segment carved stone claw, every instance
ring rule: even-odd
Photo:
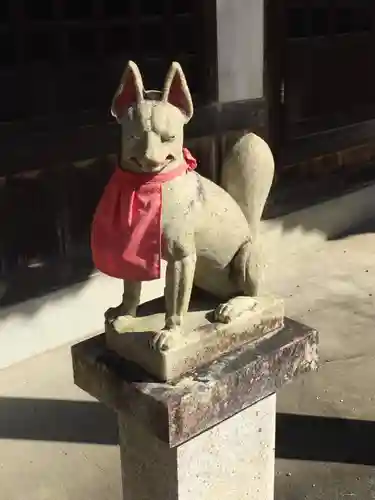
[[[151,347],[157,350],[162,351],[167,351],[178,343],[182,338],[183,332],[181,326],[175,326],[170,328],[165,328],[161,330],[155,334],[151,341]]]
[[[239,317],[242,314],[253,309],[256,305],[256,301],[254,298],[246,296],[240,296],[232,299],[225,303],[219,305],[214,313],[215,320],[219,322],[227,324]]]

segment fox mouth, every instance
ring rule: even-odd
[[[159,172],[163,170],[175,159],[173,155],[169,154],[166,158],[162,163],[152,165],[151,163],[147,164],[144,164],[135,157],[131,157],[130,160],[143,172]]]

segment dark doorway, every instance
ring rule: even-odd
[[[375,3],[371,0],[284,0],[276,7],[270,5],[268,14],[269,22],[268,38],[272,56],[271,63],[277,68],[272,70],[272,102],[274,117],[271,122],[280,130],[274,133],[277,137],[277,147],[282,150],[292,146],[296,140],[375,119],[375,67],[374,60],[375,38]]]

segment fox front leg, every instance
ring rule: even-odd
[[[153,347],[159,350],[168,350],[178,338],[183,334],[184,318],[188,310],[191,296],[196,263],[196,251],[180,258],[171,258],[167,264],[166,276],[165,297],[166,310],[165,327],[159,332],[155,336],[153,340]]]
[[[136,316],[137,308],[140,302],[141,290],[142,282],[124,281],[123,284],[124,289],[121,304],[116,307],[113,307],[107,310],[105,314],[106,320],[113,323],[115,330],[119,332],[125,328],[127,322]]]

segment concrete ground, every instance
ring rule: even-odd
[[[301,256],[288,259],[289,249],[284,249],[281,257],[270,264],[268,272],[268,290],[285,298],[287,314],[320,330],[322,368],[318,373],[305,376],[283,389],[278,396],[276,486],[276,500],[367,500],[375,499],[375,331],[374,324],[375,224],[371,224],[354,234],[338,240],[324,242],[310,251],[305,249]],[[119,457],[115,419],[112,414],[73,385],[69,350],[67,346],[33,358],[0,371],[0,500],[121,500]]]

